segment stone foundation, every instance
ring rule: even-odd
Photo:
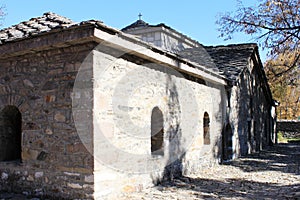
[[[300,121],[278,121],[277,124],[277,132],[282,132],[284,137],[287,138],[300,138]]]

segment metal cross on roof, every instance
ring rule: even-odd
[[[140,12],[138,16],[139,18],[139,20],[141,20],[142,14]]]

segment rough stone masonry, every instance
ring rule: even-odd
[[[171,180],[182,175],[191,175],[228,160],[259,150],[270,141],[273,120],[270,114],[272,101],[258,55],[258,48],[254,44],[235,46],[206,48],[194,41],[188,42],[190,48],[194,43],[198,47],[192,50],[194,58],[181,56],[157,47],[94,20],[78,23],[52,13],[46,13],[41,16],[0,31],[0,136],[1,140],[0,155],[0,191],[15,192],[55,199],[59,198],[72,199],[111,199],[120,194],[140,191],[166,180]],[[155,30],[168,41],[166,32],[171,37],[179,33],[168,27],[157,26]],[[231,77],[224,75],[224,66],[228,66]],[[217,58],[224,58],[224,53],[227,59],[221,61]],[[208,63],[201,60],[210,58]],[[182,36],[186,40],[191,40]]]
[[[93,157],[85,148],[77,134],[72,117],[72,106],[71,95],[77,71],[85,57],[94,46],[94,44],[89,44],[45,51],[43,52],[8,58],[0,61],[1,70],[1,93],[0,98],[2,109],[4,105],[16,105],[22,114],[22,150],[21,161],[13,161],[1,162],[0,170],[1,174],[0,185],[0,190],[13,191],[35,195],[57,195],[64,194],[64,197],[92,197],[93,193]],[[0,132],[2,137],[5,132]]]

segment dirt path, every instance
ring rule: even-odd
[[[158,199],[182,199],[186,200],[193,199],[281,199],[300,199],[300,145],[286,144],[280,144],[267,149],[258,154],[237,160],[230,163],[205,170],[193,177],[184,177],[171,183],[164,183],[163,185],[152,188],[142,193],[134,193],[121,199],[143,199],[147,200]]]

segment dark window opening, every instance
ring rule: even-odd
[[[231,127],[230,124],[227,124],[223,133],[222,141],[223,149],[223,159],[224,161],[231,160],[233,157],[233,132]]]
[[[205,111],[203,120],[204,136],[204,143],[205,145],[209,145],[210,143],[210,121],[209,116],[207,112],[206,113]]]
[[[162,111],[157,107],[155,107],[154,109],[153,107],[151,118],[151,154],[154,155],[159,155],[163,156],[164,154],[164,136],[163,123],[164,125],[163,115]]]
[[[230,91],[227,91],[227,99],[228,103],[227,101],[228,104],[227,104],[229,108],[231,107],[230,100],[231,99],[230,96],[231,98],[230,94],[231,96]]]
[[[21,135],[22,119],[21,114],[18,109],[14,106],[7,106],[1,111],[0,116],[0,161],[4,161],[21,160]]]
[[[251,135],[251,121],[248,121],[248,139],[250,143],[252,138]]]

